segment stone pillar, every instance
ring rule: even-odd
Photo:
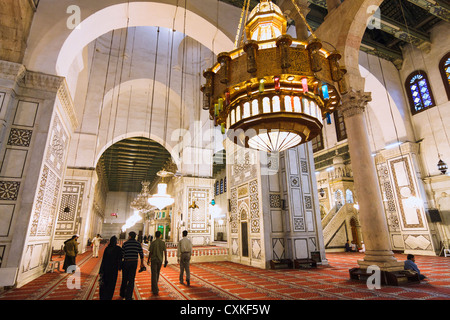
[[[26,48],[31,25],[36,7],[33,1],[2,0],[2,9],[0,13],[0,35],[2,35],[0,39],[0,60],[3,60],[16,63],[22,63]]]
[[[343,114],[348,136],[349,151],[351,156],[355,188],[358,197],[360,209],[360,218],[362,231],[366,248],[365,256],[363,260],[359,260],[358,263],[362,269],[366,269],[369,265],[375,265],[379,267],[381,271],[397,271],[403,269],[403,263],[397,261],[393,255],[389,238],[389,234],[374,162],[371,152],[366,124],[364,118],[364,111],[369,101],[371,101],[371,94],[366,92],[349,90],[351,91],[343,96],[341,110]]]
[[[188,231],[188,236],[194,245],[209,245],[213,240],[211,222],[211,208],[210,204],[214,196],[214,179],[194,177],[182,177],[173,180],[173,192],[168,191],[175,199],[173,207],[172,215],[174,223],[172,225],[172,233],[178,233],[178,239],[182,238],[181,233],[184,229]],[[189,208],[194,201],[199,208]],[[173,235],[173,239],[177,239],[177,235]]]
[[[59,202],[66,165],[69,142],[74,129],[77,125],[72,101],[64,78],[56,76],[28,71],[23,65],[7,61],[0,61],[0,138],[0,156],[2,160],[0,172],[0,240],[2,267],[17,269],[17,277],[11,281],[20,286],[41,275],[45,270],[51,250]]]

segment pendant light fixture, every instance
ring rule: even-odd
[[[346,71],[339,66],[340,53],[326,51],[313,32],[294,0],[292,2],[312,34],[313,40],[309,42],[300,41],[287,34],[287,21],[279,7],[269,0],[260,0],[259,4],[250,13],[245,27],[246,41],[244,45],[230,52],[219,53],[216,65],[203,72],[206,82],[201,88],[204,96],[203,109],[208,110],[215,125],[227,128],[227,137],[235,143],[245,147],[270,152],[279,152],[311,140],[321,132],[323,125],[323,119],[337,108],[340,102],[340,97],[334,84],[341,81]]]
[[[160,210],[161,210],[173,204],[174,202],[174,198],[167,194],[167,183],[164,182],[164,179],[173,175],[173,174],[174,173],[163,170],[162,170],[157,173],[158,176],[162,178],[162,182],[158,184],[157,188],[158,190],[157,194],[152,195],[148,200],[148,203],[156,207]]]
[[[439,157],[439,160],[437,165],[438,169],[442,174],[446,174],[448,167],[446,163]]]

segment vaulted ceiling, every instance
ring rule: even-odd
[[[141,137],[136,137],[119,141],[106,150],[101,157],[99,163],[106,179],[109,191],[137,192],[141,192],[141,181],[146,180],[153,182],[157,177],[156,173],[164,168],[164,166],[171,161],[171,155],[162,145],[152,140]]]
[[[361,46],[361,50],[391,61],[400,69],[403,59],[401,47],[408,42],[408,36],[412,37],[411,41],[415,46],[425,48],[430,42],[429,30],[437,23],[444,20],[449,20],[450,7],[449,0],[384,0],[377,14],[379,18],[379,26],[374,28],[367,28]],[[153,181],[157,178],[156,173],[160,170],[171,160],[171,156],[165,148],[154,141],[144,138],[131,138],[120,141],[109,148],[102,156],[99,163],[107,179],[109,191],[118,191],[141,192],[141,181],[146,180]],[[326,0],[309,0],[310,11],[307,15],[307,19],[312,27],[316,28],[320,26],[328,12],[326,6]],[[220,152],[214,156],[214,174],[224,169],[224,154]],[[218,0],[228,3],[237,7],[242,8],[244,0]],[[258,4],[260,0],[251,0],[250,9]]]

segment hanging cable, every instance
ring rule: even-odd
[[[156,46],[153,75],[152,92],[152,99],[150,109],[149,132],[149,140],[148,157],[148,161],[150,158],[151,136],[152,130],[152,124],[154,107],[155,93],[156,76],[158,60],[159,41],[160,39],[160,29],[158,26],[157,31],[157,33]],[[147,171],[147,177],[149,172],[150,171]]]

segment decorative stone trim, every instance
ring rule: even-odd
[[[63,77],[30,71],[26,69],[23,65],[16,63],[0,60],[0,79],[4,79],[14,81],[19,87],[56,93],[59,100],[71,123],[73,130],[75,130],[78,126],[78,121],[74,109],[74,104],[67,85],[66,79]]]
[[[362,114],[366,107],[368,102],[372,101],[371,93],[364,92],[360,91],[355,91],[353,90],[342,96],[342,106],[340,110],[345,118],[349,118],[354,116],[358,114]]]
[[[65,77],[61,84],[57,93],[59,99],[61,103],[63,108],[67,115],[72,125],[73,131],[77,128],[79,124],[75,113],[73,100],[67,85],[67,84]]]
[[[24,77],[26,72],[27,72],[25,67],[24,66],[20,64],[2,60],[0,60],[0,78],[13,81],[18,82]]]

